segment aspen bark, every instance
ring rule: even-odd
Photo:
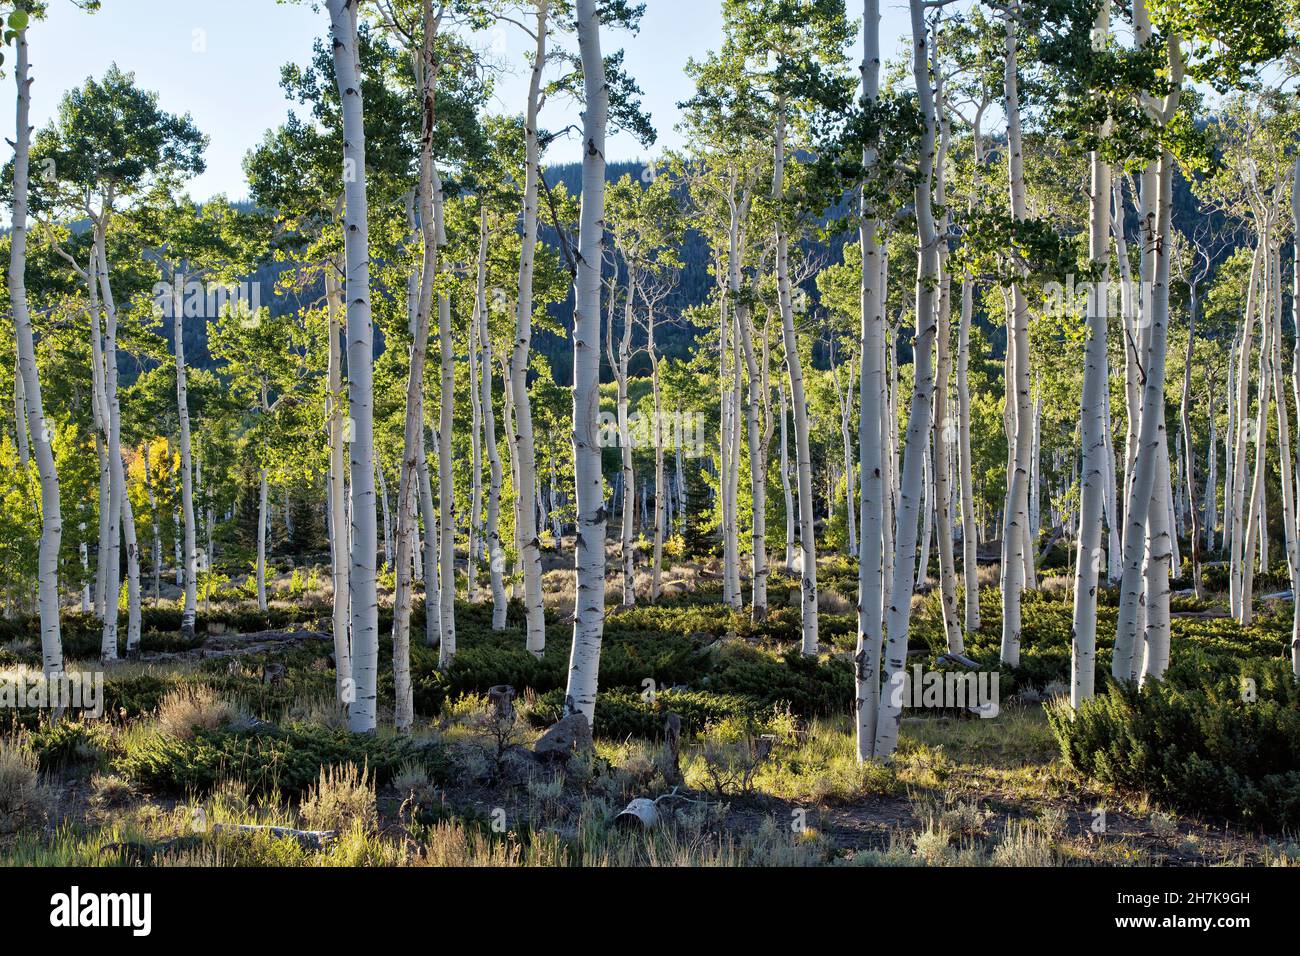
[[[42,525],[38,557],[38,594],[43,672],[47,677],[63,673],[63,659],[59,615],[58,561],[62,530],[59,483],[51,442],[52,434],[46,422],[25,284],[29,161],[31,129],[30,122],[31,84],[27,37],[25,28],[15,32],[16,59],[14,70],[17,86],[17,121],[12,172],[12,207],[8,291],[15,330],[19,379],[23,383],[26,417],[19,430],[25,425],[29,433],[40,480]]]
[[[373,426],[373,329],[371,316],[364,118],[359,62],[356,4],[350,0],[326,0],[331,22],[333,64],[343,115],[344,240],[346,265],[345,288],[347,324],[348,391],[351,432],[351,569],[349,577],[354,698],[349,711],[349,728],[355,732],[372,732],[376,726],[376,686],[378,655],[378,609],[375,580],[377,547]]]
[[[565,703],[565,714],[583,713],[590,727],[594,719],[600,651],[603,632],[606,515],[603,497],[598,425],[599,395],[601,265],[603,261],[605,138],[609,101],[600,41],[600,23],[596,0],[576,0],[575,6],[584,88],[582,188],[577,273],[575,279],[573,429],[577,515],[576,574],[576,606]]]

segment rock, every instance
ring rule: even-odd
[[[563,718],[547,730],[534,745],[533,751],[536,755],[545,759],[567,760],[569,755],[576,749],[586,749],[592,746],[592,734],[586,716],[580,712]]]

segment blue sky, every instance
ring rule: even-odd
[[[190,112],[200,129],[210,136],[206,172],[190,185],[196,199],[224,193],[235,199],[247,194],[240,162],[266,129],[281,123],[290,107],[277,85],[281,64],[308,60],[313,42],[328,26],[327,15],[305,3],[278,3],[273,0],[105,0],[103,11],[87,15],[67,0],[50,0],[48,18],[32,27],[33,122],[38,128],[50,120],[64,91],[92,75],[100,76],[112,62],[136,74],[140,87],[158,92],[163,107],[173,112]],[[681,71],[690,56],[701,57],[720,40],[720,4],[715,0],[647,0],[640,35],[608,34],[606,47],[625,46],[627,67],[645,92],[644,102],[660,135],[658,148],[681,145],[674,131],[677,102],[691,95],[691,84]],[[496,36],[494,49],[512,71],[499,79],[493,111],[520,112],[525,88],[526,36],[508,25]],[[904,0],[883,0],[882,49],[887,58],[898,52],[897,38],[909,28]],[[554,129],[578,120],[575,107],[556,102],[544,114],[545,125]],[[615,137],[607,147],[611,159],[636,159],[643,152],[631,138]],[[550,163],[579,159],[578,144],[558,141],[546,155]],[[859,3],[849,0],[850,13],[860,15]],[[11,135],[12,115],[4,121],[5,135]]]

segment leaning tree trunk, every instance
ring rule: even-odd
[[[514,456],[517,462],[518,534],[523,575],[527,650],[540,659],[545,646],[545,624],[541,580],[541,557],[533,495],[536,461],[531,409],[527,385],[533,307],[533,277],[538,227],[538,188],[540,153],[537,115],[540,105],[542,72],[545,66],[548,0],[539,0],[537,8],[536,48],[524,126],[525,142],[524,224],[520,261],[517,307],[517,331],[510,369],[515,415]]]
[[[410,661],[410,624],[412,597],[412,557],[417,543],[416,503],[419,496],[420,465],[425,458],[424,427],[424,379],[431,313],[440,252],[439,218],[435,208],[432,142],[436,88],[434,49],[436,29],[431,0],[424,0],[422,7],[422,41],[417,72],[417,86],[422,100],[419,169],[419,216],[423,252],[409,356],[403,440],[403,455],[399,478],[396,554],[396,578],[393,617],[394,724],[398,730],[409,730],[414,720],[413,692]],[[426,569],[426,580],[432,580],[439,569],[431,564]],[[426,538],[432,537],[432,528],[426,528]]]
[[[1083,452],[1073,610],[1070,706],[1074,708],[1094,696],[1097,611],[1097,592],[1102,563],[1101,528],[1109,471],[1103,459],[1107,453],[1105,434],[1107,429],[1105,393],[1109,389],[1107,351],[1111,178],[1111,168],[1095,150],[1090,155],[1091,174],[1089,230],[1089,258],[1099,276],[1088,288],[1088,313],[1081,418]],[[1110,3],[1103,3],[1096,18],[1094,36],[1105,37],[1109,29]]]
[[[181,474],[181,508],[183,527],[184,583],[184,598],[181,623],[181,635],[188,638],[194,635],[197,607],[197,540],[193,488],[193,463],[190,418],[189,414],[183,326],[183,299],[184,275],[178,269],[174,275],[173,304],[173,346],[175,362]]]
[[[912,601],[919,512],[923,481],[923,463],[931,429],[930,415],[934,378],[931,356],[935,334],[935,297],[938,275],[938,235],[933,215],[932,181],[936,146],[936,111],[929,79],[929,52],[924,0],[909,0],[913,45],[913,75],[924,125],[918,150],[919,172],[914,191],[918,236],[918,258],[915,297],[916,334],[913,347],[915,376],[903,456],[896,539],[898,558],[895,562],[887,612],[887,641],[884,654],[885,691],[881,696],[874,751],[876,759],[888,759],[896,749],[901,718],[903,668],[906,662]]]
[[[351,571],[349,576],[354,690],[355,699],[349,711],[349,728],[355,732],[372,732],[376,726],[376,694],[378,659],[378,609],[375,574],[377,548],[373,419],[373,329],[371,317],[364,111],[359,62],[356,4],[348,0],[326,0],[331,22],[333,62],[343,117],[345,219],[344,234],[346,263],[345,288],[347,322],[348,394],[351,423]]]
[[[30,87],[26,28],[16,31],[17,129],[14,144],[15,153],[12,170],[12,210],[8,292],[15,329],[19,377],[23,383],[26,413],[25,425],[29,433],[40,480],[42,525],[38,557],[38,591],[43,672],[47,677],[61,673],[63,665],[59,612],[58,562],[62,531],[59,484],[51,442],[52,434],[46,423],[25,285],[28,181],[30,140]]]
[[[486,251],[488,239],[487,213],[485,208],[480,211],[480,265],[477,285],[479,333],[479,346],[482,351],[479,363],[480,379],[476,386],[480,389],[480,402],[483,411],[485,447],[489,465],[489,483],[486,511],[485,534],[489,568],[489,578],[493,601],[492,630],[503,631],[506,625],[507,599],[504,583],[505,555],[501,543],[499,522],[501,494],[503,477],[496,432],[496,422],[492,391],[493,359],[486,300]]]
[[[1008,317],[1010,324],[1008,351],[1013,374],[1006,384],[1015,394],[1011,473],[1009,477],[1006,513],[1004,517],[1004,544],[1006,563],[1002,577],[1003,621],[1000,657],[1002,663],[1012,666],[1019,665],[1021,628],[1021,594],[1027,582],[1026,569],[1032,560],[1026,548],[1028,515],[1032,417],[1029,365],[1029,309],[1022,286],[1018,282],[1011,287]],[[1023,220],[1027,217],[1024,177],[1020,101],[1018,80],[1016,20],[1007,15],[1004,52],[1004,80],[1008,121],[1008,168],[1012,219]]]
[[[802,652],[807,657],[818,654],[818,607],[812,488],[809,415],[795,330],[788,264],[788,236],[778,211],[776,223],[776,262],[779,305],[781,313],[784,349],[793,408],[796,455],[801,587]],[[775,139],[775,156],[773,180],[773,198],[778,204],[784,199],[785,131],[785,107],[782,101],[778,106]]]
[[[940,137],[935,163],[935,203],[944,211],[940,226],[941,237],[938,246],[939,287],[936,304],[936,376],[933,403],[932,453],[935,530],[938,546],[941,608],[948,652],[960,654],[964,652],[963,636],[956,609],[956,578],[951,515],[952,491],[950,477],[950,451],[958,436],[948,414],[948,392],[952,366],[950,344],[951,280],[947,234],[951,217],[947,209],[945,168],[950,135],[941,70],[935,62],[935,105]],[[931,58],[938,60],[937,33]]]
[[[1225,534],[1229,534],[1230,599],[1230,612],[1239,622],[1243,622],[1242,574],[1245,510],[1245,489],[1248,478],[1248,464],[1247,455],[1248,431],[1246,424],[1249,412],[1249,363],[1263,244],[1258,242],[1252,261],[1241,340],[1235,368],[1234,444],[1229,475],[1231,482],[1231,519],[1225,523]]]
[[[600,42],[600,23],[595,0],[576,0],[576,17],[585,95],[579,251],[575,280],[573,430],[577,516],[576,572],[576,600],[573,635],[564,708],[566,714],[583,713],[589,725],[593,722],[604,617],[605,539],[606,523],[598,423],[599,401],[601,263],[603,256],[605,169],[605,138],[609,99]]]

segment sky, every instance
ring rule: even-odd
[[[50,0],[48,18],[30,28],[33,124],[38,128],[50,121],[64,92],[92,75],[101,77],[111,63],[135,74],[139,87],[159,93],[161,107],[173,113],[190,113],[199,129],[209,136],[206,172],[190,183],[190,194],[200,200],[221,193],[232,199],[247,197],[242,158],[261,138],[264,131],[283,122],[291,106],[279,86],[279,70],[286,62],[307,63],[314,40],[328,30],[328,16],[308,3],[280,3],[273,0],[105,0],[102,11],[88,15],[66,0]],[[626,68],[644,91],[643,102],[660,137],[650,156],[683,144],[675,131],[677,103],[691,96],[692,84],[682,71],[690,57],[701,58],[719,44],[721,24],[719,0],[647,0],[639,35],[610,32],[603,39],[607,52],[623,46]],[[525,54],[531,48],[527,36],[507,24],[482,40],[506,65],[489,108],[494,112],[521,113],[527,82]],[[905,0],[883,0],[881,30],[882,52],[887,60],[899,51],[898,38],[909,30]],[[556,102],[543,111],[543,125],[554,130],[579,121],[576,104]],[[647,153],[628,135],[611,138],[606,147],[610,161],[647,158]],[[580,147],[575,137],[552,145],[545,160],[554,163],[580,160]],[[4,121],[5,135],[11,135],[12,115]],[[849,0],[851,14],[861,8]]]

